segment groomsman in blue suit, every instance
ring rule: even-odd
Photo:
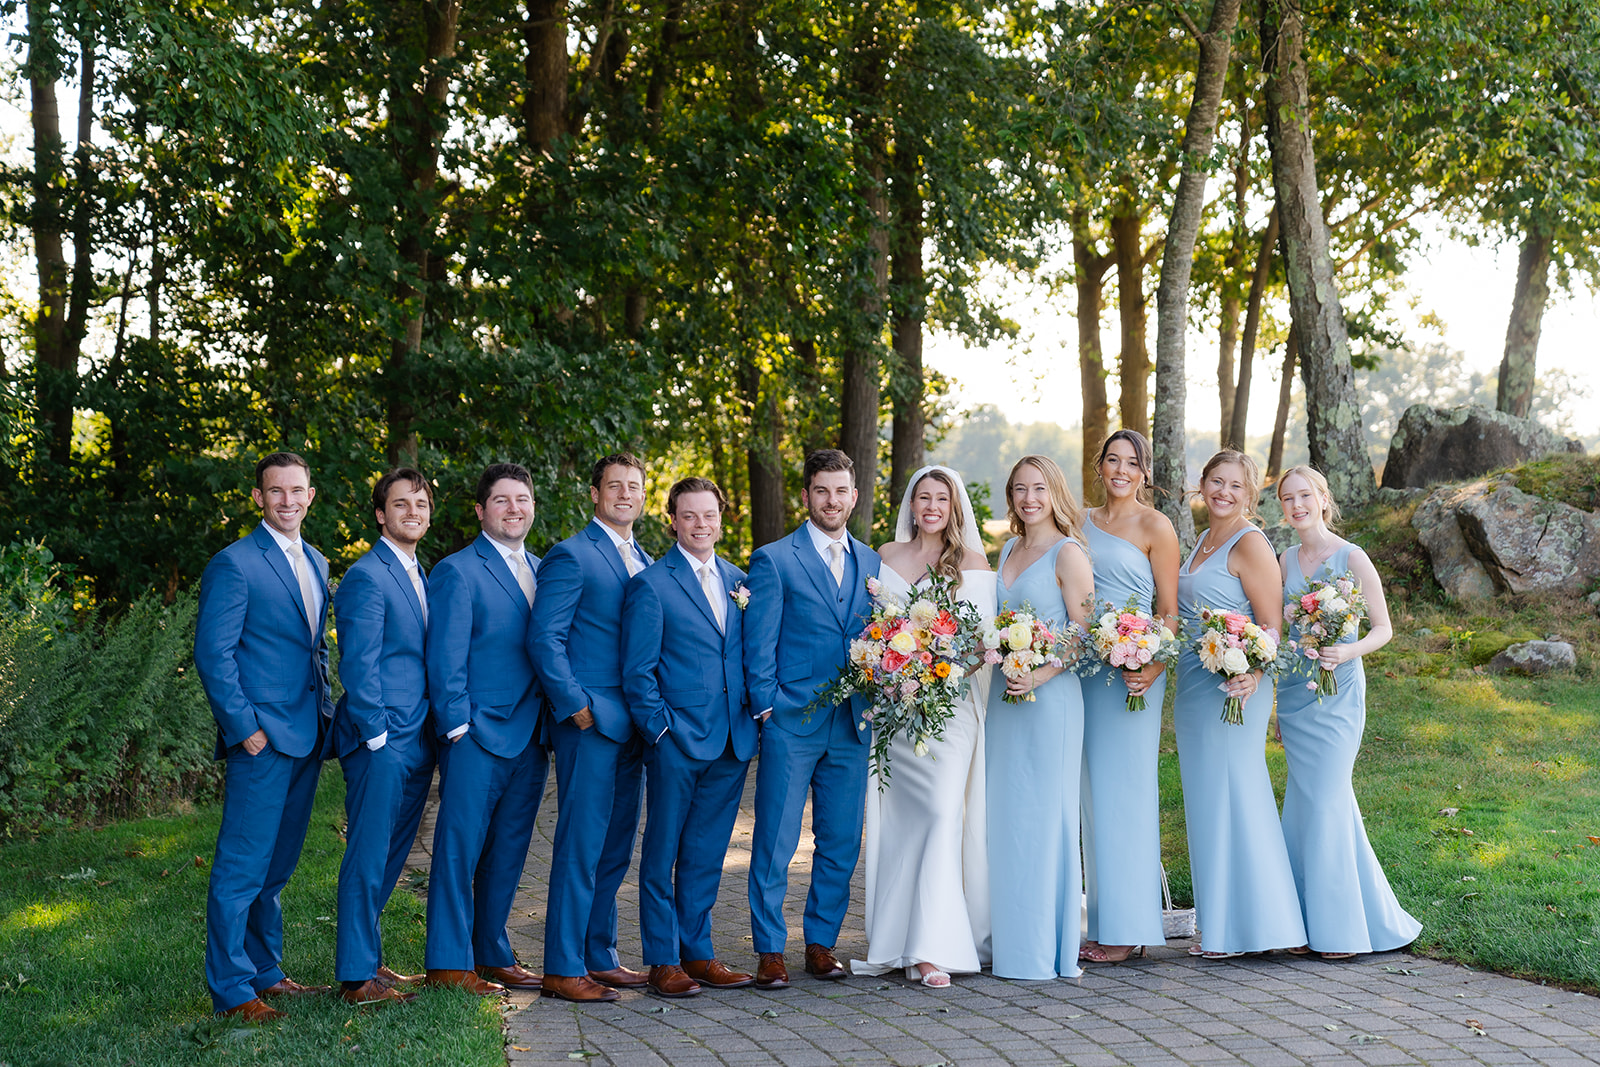
[[[856,702],[808,710],[818,690],[835,679],[871,607],[864,579],[878,575],[880,559],[870,547],[849,535],[845,526],[858,498],[851,459],[838,449],[814,451],[804,464],[802,498],[809,520],[788,537],[758,549],[751,558],[743,641],[751,704],[763,717],[755,799],[755,824],[749,880],[754,947],[759,955],[756,986],[782,989],[790,983],[784,957],[788,932],[782,910],[788,887],[788,868],[797,846],[808,790],[812,799],[813,860],[811,884],[804,913],[805,971],[822,979],[838,979],[847,973],[832,952],[845,914],[862,838],[867,772],[868,733]]]
[[[419,471],[400,467],[382,476],[373,487],[372,504],[381,537],[345,574],[333,599],[340,650],[339,673],[345,690],[334,712],[334,744],[346,781],[347,834],[337,893],[336,977],[341,983],[341,998],[352,1004],[410,1001],[416,995],[396,988],[421,976],[401,976],[383,964],[379,920],[411,850],[431,784],[436,746],[426,721],[429,710],[424,655],[427,614],[427,580],[415,552],[431,521],[432,487]]]
[[[747,705],[742,650],[743,572],[714,554],[726,501],[713,480],[695,476],[677,482],[669,492],[667,508],[677,546],[627,584],[623,614],[623,685],[631,718],[646,741],[647,808],[639,882],[643,949],[651,990],[665,997],[698,995],[703,985],[726,990],[753,984],[754,975],[734,971],[714,956],[710,918],[750,761],[757,749],[759,731]]]
[[[306,835],[332,713],[324,628],[328,596],[326,559],[300,539],[300,527],[315,494],[306,460],[290,452],[267,454],[256,466],[252,499],[263,514],[262,525],[212,558],[202,575],[194,654],[196,667],[218,726],[218,757],[226,760],[224,805],[207,898],[205,972],[215,1012],[257,1023],[283,1017],[260,997],[327,992],[289,980],[282,969],[282,892],[296,866]]]
[[[621,661],[622,602],[625,582],[652,562],[633,541],[633,526],[644,500],[643,464],[636,456],[624,453],[602,457],[591,470],[592,520],[583,530],[553,547],[540,566],[541,595],[530,636],[534,659],[553,712],[552,736],[560,806],[549,879],[543,995],[581,1002],[616,1000],[616,988],[643,988],[648,976],[622,966],[617,951],[617,892],[631,862],[640,811],[643,750],[623,698]]]
[[[428,898],[426,984],[457,987],[478,995],[502,994],[509,988],[537,990],[540,977],[517,964],[506,930],[547,779],[548,757],[540,734],[542,695],[527,648],[527,633],[535,602],[537,558],[523,547],[535,511],[529,472],[516,463],[491,464],[477,481],[476,512],[483,532],[472,544],[436,564],[428,585],[429,620],[426,653],[428,688],[439,745],[440,788]]]

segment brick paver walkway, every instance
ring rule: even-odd
[[[1151,951],[1149,960],[1087,969],[1082,979],[1018,983],[985,976],[957,977],[951,990],[928,990],[897,977],[817,981],[801,973],[800,911],[809,868],[809,837],[804,837],[792,868],[789,914],[791,989],[769,993],[746,989],[669,1001],[644,993],[625,993],[618,1002],[584,1007],[523,994],[513,996],[506,1013],[510,1065],[580,1063],[646,1067],[657,1064],[816,1067],[836,1063],[961,1067],[982,1064],[1168,1065],[1429,1064],[1600,1064],[1600,999],[1395,952],[1334,964],[1282,955],[1218,961],[1194,960],[1180,941]],[[753,969],[745,886],[752,819],[748,788],[725,871],[714,927],[719,956],[734,966]],[[553,774],[511,925],[514,946],[530,969],[541,970],[546,877],[556,812]],[[630,879],[620,899],[623,963],[639,968],[637,887]],[[854,905],[836,950],[840,959],[865,956],[860,870]],[[412,861],[425,868],[428,855],[419,848]],[[418,842],[431,841],[431,818]]]

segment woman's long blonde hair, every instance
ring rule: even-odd
[[[1055,527],[1062,533],[1082,543],[1084,539],[1082,530],[1083,512],[1070,490],[1065,476],[1058,464],[1047,456],[1030,454],[1019,459],[1012,468],[1006,483],[1006,503],[1010,532],[1019,537],[1025,533],[1025,526],[1015,508],[1012,489],[1019,470],[1026,465],[1034,465],[1041,473],[1051,497],[1052,517]]]
[[[908,502],[914,502],[918,487],[926,480],[933,479],[943,485],[949,492],[950,502],[949,514],[941,536],[943,546],[933,570],[941,576],[958,580],[968,549],[963,534],[966,518],[962,510],[961,493],[950,477],[943,470],[933,469],[924,474],[912,487]],[[919,532],[913,508],[911,515],[911,524],[914,537]]]

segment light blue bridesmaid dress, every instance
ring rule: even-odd
[[[992,923],[992,971],[996,976],[1017,979],[1044,979],[1079,976],[1081,876],[1078,829],[1083,707],[1078,676],[1064,672],[1037,688],[1035,702],[1004,703],[1004,680],[997,674],[991,693],[986,720],[987,821]],[[999,609],[1020,609],[1026,601],[1040,618],[1063,626],[1069,617],[1055,576],[1057,556],[1070,537],[1049,549],[1008,587],[1002,578],[996,583]],[[999,569],[1002,573],[1016,538],[1002,549]]]
[[[1084,710],[1082,813],[1083,864],[1087,901],[1087,938],[1109,945],[1160,945],[1165,941],[1161,913],[1158,752],[1167,673],[1163,672],[1146,693],[1146,709],[1134,713],[1126,709],[1128,692],[1120,670],[1104,667],[1081,680]],[[1155,582],[1149,557],[1131,542],[1099,529],[1091,511],[1085,529],[1093,566],[1096,601],[1108,601],[1119,610],[1133,597],[1141,610],[1153,613]]]
[[[1192,880],[1203,949],[1214,952],[1246,952],[1295,947],[1306,944],[1305,929],[1264,753],[1266,728],[1273,704],[1273,687],[1265,682],[1245,704],[1240,726],[1222,722],[1222,678],[1203,669],[1188,639],[1179,661],[1174,720],[1184,798]],[[1254,615],[1240,580],[1227,570],[1229,554],[1242,536],[1265,536],[1248,524],[1195,569],[1199,545],[1179,571],[1179,606],[1187,633],[1197,632],[1201,607]]]
[[[1289,768],[1281,823],[1311,949],[1316,951],[1360,953],[1396,949],[1414,941],[1422,925],[1400,906],[1368,841],[1351,780],[1365,725],[1365,676],[1360,658],[1341,663],[1334,670],[1339,693],[1318,698],[1307,686],[1317,671],[1281,677],[1278,692],[1278,720]],[[1286,600],[1300,597],[1310,584],[1300,568],[1297,544],[1286,551]],[[1346,573],[1353,545],[1343,543],[1327,561],[1324,579]]]

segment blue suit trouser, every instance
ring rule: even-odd
[[[425,963],[428,969],[472,970],[476,967],[510,967],[517,962],[505,930],[523,871],[548,773],[548,753],[533,740],[515,757],[500,757],[480,747],[470,731],[458,741],[440,742],[440,804],[437,812],[429,886]]]
[[[698,760],[683,753],[669,733],[646,751],[647,809],[640,866],[640,916],[644,962],[650,966],[714,959],[711,935],[711,916],[748,771],[748,762],[735,757],[730,746],[715,760]]]
[[[617,950],[617,893],[631,863],[639,819],[643,778],[643,740],[634,734],[620,744],[591,727],[585,731],[565,720],[554,723],[553,733],[559,804],[559,813],[552,854],[545,938],[545,973],[560,976],[581,976],[590,970],[608,970],[621,966]]]
[[[762,728],[755,795],[755,823],[749,881],[754,949],[757,953],[784,952],[788,933],[782,910],[788,887],[788,868],[797,848],[808,790],[812,800],[812,828],[815,845],[803,927],[806,943],[834,946],[850,900],[850,882],[859,858],[864,819],[869,747],[859,736],[847,705],[831,709],[829,722],[806,737],[790,733],[767,721]]]
[[[280,896],[298,862],[308,827],[322,760],[314,753],[304,757],[288,757],[269,746],[253,757],[240,744],[227,749],[223,813],[209,883],[206,914],[205,974],[215,1011],[225,1011],[255,998],[259,991],[282,981],[282,912]]]
[[[340,760],[346,783],[347,843],[338,879],[335,977],[339,980],[358,982],[374,978],[383,959],[379,919],[402,871],[415,838],[431,784],[434,763],[432,749],[413,739],[402,745],[391,736],[390,742],[374,752],[362,744]]]

